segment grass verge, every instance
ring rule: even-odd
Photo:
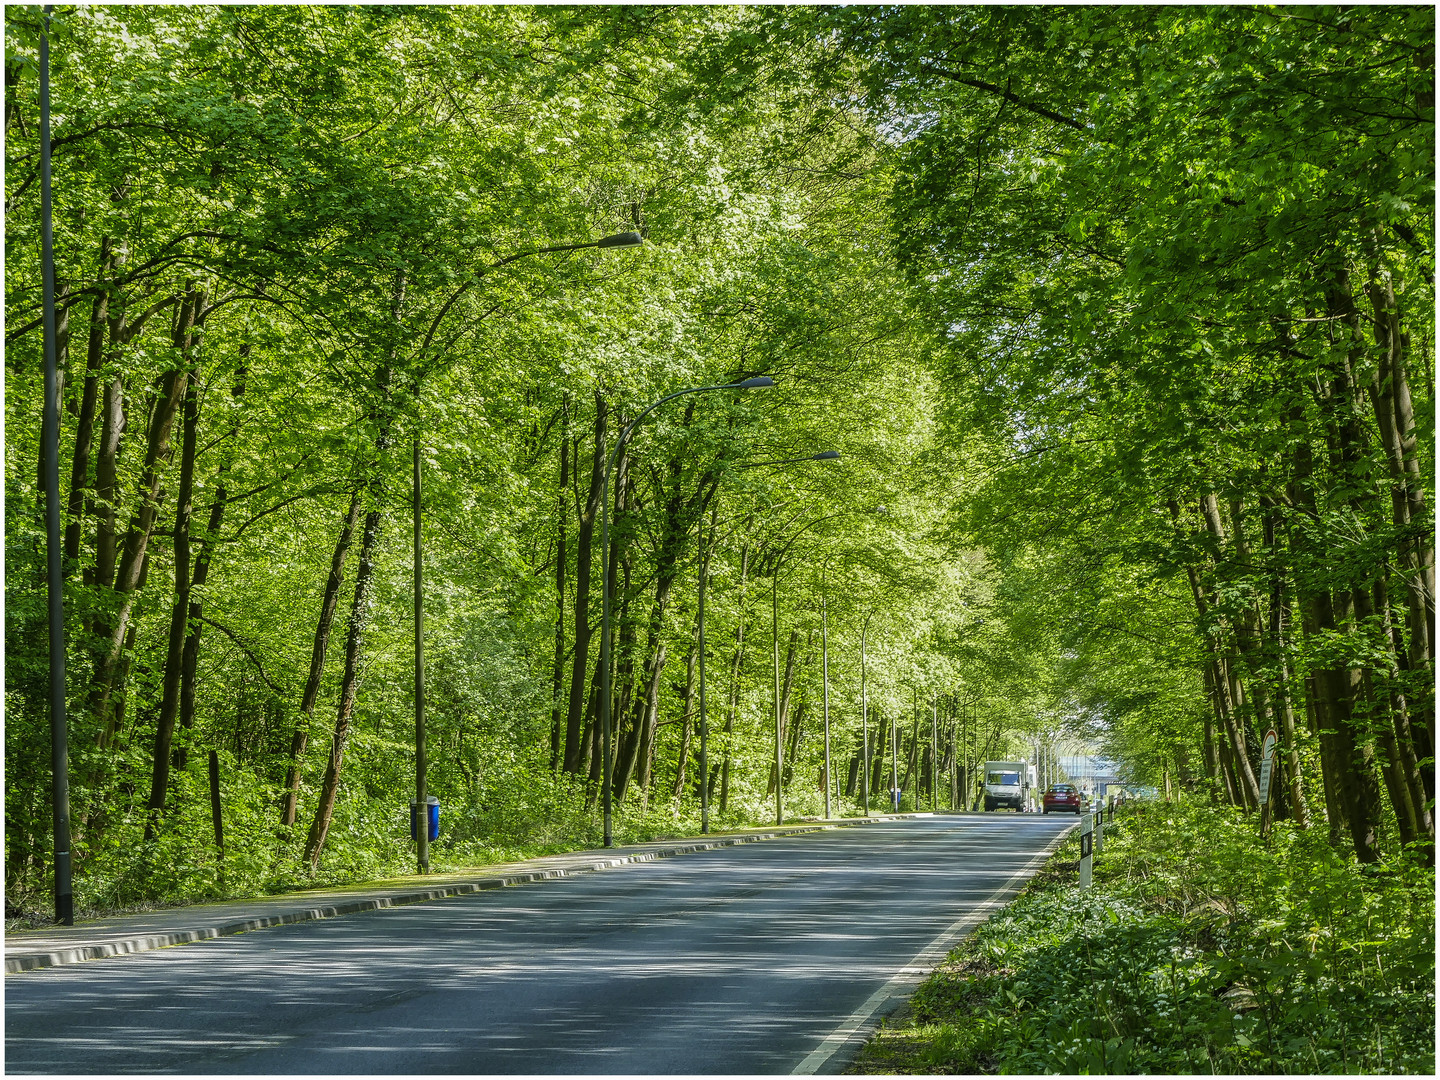
[[[1078,835],[1073,835],[1015,901],[960,944],[895,1017],[889,1018],[848,1071],[861,1074],[1342,1073],[1435,1075],[1435,888],[1433,871],[1401,859],[1368,870],[1332,850],[1321,829],[1302,833],[1281,822],[1266,842],[1257,838],[1254,819],[1208,805],[1152,804],[1108,827],[1089,892],[1078,887]]]

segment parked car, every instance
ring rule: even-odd
[[[1048,813],[1053,810],[1057,812],[1072,812],[1078,815],[1082,812],[1083,801],[1079,791],[1074,785],[1065,783],[1051,784],[1043,797],[1043,813]]]

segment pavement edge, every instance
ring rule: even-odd
[[[272,915],[228,921],[210,927],[138,935],[95,944],[86,944],[6,956],[4,973],[11,974],[136,953],[244,933],[260,929],[384,909],[535,882],[731,846],[906,817],[931,816],[924,812],[823,822],[676,844],[668,847],[594,859],[579,865],[496,875],[450,884],[398,892],[394,895],[315,905]]]

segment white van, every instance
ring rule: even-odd
[[[984,809],[988,812],[1001,807],[1009,807],[1019,812],[1027,812],[1033,809],[1033,795],[1037,785],[1036,771],[1033,765],[1022,761],[987,761],[984,766]]]

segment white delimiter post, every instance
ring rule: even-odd
[[[1103,853],[1103,842],[1104,810],[1102,808],[1094,812],[1094,854],[1098,856],[1099,854]]]
[[[1093,858],[1092,853],[1093,819],[1091,814],[1082,815],[1081,833],[1080,885],[1082,889],[1088,890],[1092,883],[1092,866]]]

